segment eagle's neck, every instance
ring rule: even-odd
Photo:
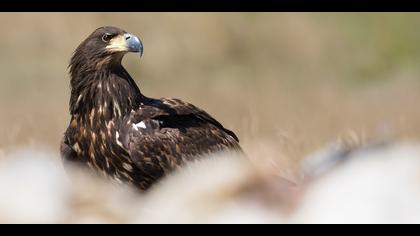
[[[72,115],[90,123],[98,123],[121,119],[131,112],[131,110],[138,108],[145,98],[141,93],[134,81],[128,73],[122,66],[118,65],[109,66],[100,69],[96,68],[91,70],[81,70],[83,73],[71,73],[71,90],[70,111]]]

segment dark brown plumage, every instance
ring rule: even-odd
[[[115,27],[101,27],[93,32],[75,51],[70,63],[71,91],[70,106],[71,120],[61,145],[61,153],[64,160],[84,164],[104,175],[120,182],[130,182],[141,189],[145,189],[169,172],[181,166],[186,162],[210,153],[227,150],[241,150],[238,139],[232,131],[226,129],[217,121],[204,111],[190,104],[177,99],[154,99],[146,97],[142,94],[134,81],[121,64],[122,57],[128,52],[143,52],[142,42],[135,36]]]

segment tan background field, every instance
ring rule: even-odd
[[[363,142],[380,138],[384,136],[396,139],[418,139],[420,135],[420,115],[418,102],[420,97],[420,14],[368,13],[351,14],[313,13],[99,13],[0,13],[0,39],[0,153],[12,148],[30,146],[46,146],[58,152],[59,142],[69,122],[68,104],[69,90],[68,63],[73,51],[84,38],[98,27],[106,25],[118,26],[139,36],[144,43],[145,53],[141,60],[138,55],[127,55],[123,62],[127,69],[136,80],[144,94],[153,97],[177,97],[190,102],[206,110],[226,126],[237,133],[245,150],[254,158],[262,156],[285,157],[293,163],[304,155],[342,137],[347,137]]]

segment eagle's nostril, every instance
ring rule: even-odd
[[[126,40],[128,40],[132,37],[129,35],[127,37],[126,35]]]

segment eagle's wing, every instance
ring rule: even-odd
[[[226,129],[217,121],[204,111],[191,104],[182,101],[178,99],[151,99],[131,115],[129,124],[128,131],[125,135],[124,146],[126,146],[133,163],[152,181],[157,179],[162,176],[167,172],[198,156],[224,150],[241,150],[237,136],[231,131]]]

